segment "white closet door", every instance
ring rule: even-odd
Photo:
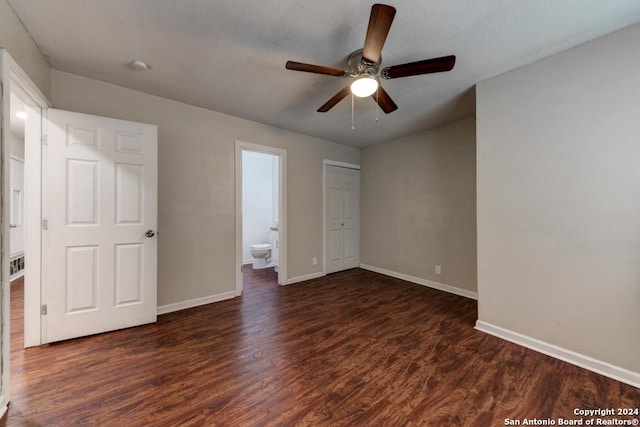
[[[325,258],[327,274],[352,268],[358,267],[360,263],[360,170],[327,165],[325,173],[325,186],[326,250]]]

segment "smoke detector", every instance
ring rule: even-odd
[[[130,66],[133,70],[137,71],[141,71],[150,70],[151,68],[147,63],[141,60],[137,59],[131,62]]]

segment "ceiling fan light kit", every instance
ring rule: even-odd
[[[379,86],[378,81],[375,76],[364,76],[356,79],[350,86],[351,91],[355,96],[363,98],[373,95],[377,90]]]
[[[359,97],[371,97],[387,115],[399,108],[381,85],[379,79],[391,79],[426,74],[449,71],[454,67],[456,57],[452,55],[392,66],[384,68],[379,72],[379,67],[382,60],[381,53],[396,12],[394,7],[382,4],[374,4],[372,7],[363,49],[357,50],[350,55],[347,61],[347,70],[291,61],[287,61],[285,68],[290,70],[301,71],[344,78],[350,77],[356,80],[335,95],[316,111],[321,112],[327,112],[350,93]]]

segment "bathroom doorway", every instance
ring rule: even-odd
[[[286,177],[286,150],[243,142],[236,141],[236,292],[236,296],[242,295],[243,286],[243,270],[251,269],[255,272],[262,270],[276,272],[278,285],[286,285]]]

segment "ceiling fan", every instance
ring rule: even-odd
[[[364,45],[364,48],[351,53],[347,61],[348,66],[347,70],[292,61],[287,61],[285,69],[342,77],[349,77],[357,79],[336,94],[316,111],[321,112],[327,112],[351,92],[356,96],[363,97],[371,96],[387,115],[399,108],[379,83],[379,78],[389,79],[440,72],[450,71],[454,66],[456,58],[452,55],[386,67],[378,74],[381,61],[381,52],[396,12],[394,7],[382,4],[373,4]]]

